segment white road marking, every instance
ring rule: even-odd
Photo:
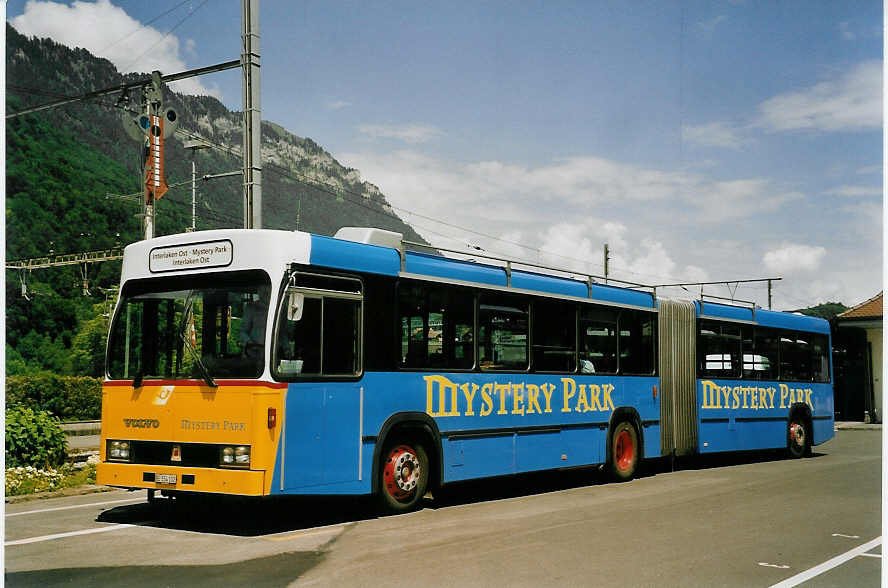
[[[142,502],[146,500],[145,497],[120,500],[108,501],[82,504],[36,510],[12,513],[8,513],[4,516],[10,517],[34,514],[56,511],[106,505],[127,503]]]
[[[135,526],[131,524],[119,524],[103,527],[93,528],[77,531],[47,535],[12,541],[8,541],[4,543],[4,547],[34,543],[63,538],[82,535],[118,530]]]
[[[854,539],[858,539],[861,537],[857,535],[849,535],[838,533],[833,533],[832,536],[834,537],[838,537]]]
[[[881,558],[883,554],[871,553],[863,553],[858,555],[860,555],[860,556],[876,558]]]
[[[763,562],[759,562],[758,565],[765,567],[769,567],[781,569],[788,569],[792,566],[781,564],[772,564]]]
[[[800,573],[770,587],[771,588],[791,588],[834,568],[853,558],[863,554],[881,544],[882,539],[881,536],[868,542],[807,570]]]

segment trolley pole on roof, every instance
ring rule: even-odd
[[[259,0],[242,0],[242,37],[243,43],[241,61],[243,76],[243,109],[244,123],[243,146],[244,228],[262,228],[261,209],[261,118],[260,93]]]

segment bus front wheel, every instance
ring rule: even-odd
[[[392,513],[400,513],[415,509],[427,491],[429,475],[429,459],[423,446],[415,442],[399,442],[388,445],[383,454],[379,475],[379,486],[378,490],[382,505],[385,510]]]
[[[620,482],[630,480],[635,476],[640,458],[638,434],[633,425],[626,421],[622,421],[614,429],[610,439],[611,447],[610,472],[613,479]]]

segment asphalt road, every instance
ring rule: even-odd
[[[770,453],[690,460],[671,472],[668,463],[655,463],[645,476],[625,484],[606,484],[595,471],[572,471],[465,485],[445,501],[428,500],[421,511],[401,516],[377,517],[367,501],[306,499],[261,501],[225,500],[155,506],[146,504],[144,493],[113,492],[5,505],[5,579],[8,586],[96,585],[139,586],[376,586],[388,585],[467,586],[771,586],[788,579],[806,579],[804,586],[878,586],[881,562],[880,431],[839,431],[835,440],[817,448],[813,458],[791,461]]]

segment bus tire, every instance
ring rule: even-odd
[[[640,456],[640,448],[638,434],[634,426],[629,421],[621,421],[613,430],[610,440],[611,458],[609,464],[610,477],[615,481],[620,482],[631,480],[636,475]]]
[[[378,493],[381,505],[384,511],[394,514],[408,512],[416,508],[427,491],[428,485],[430,464],[425,448],[417,441],[399,441],[387,445],[382,454],[378,479],[379,483]]]
[[[807,422],[797,413],[789,419],[787,431],[787,452],[790,458],[795,459],[810,455],[811,451],[811,432]]]

